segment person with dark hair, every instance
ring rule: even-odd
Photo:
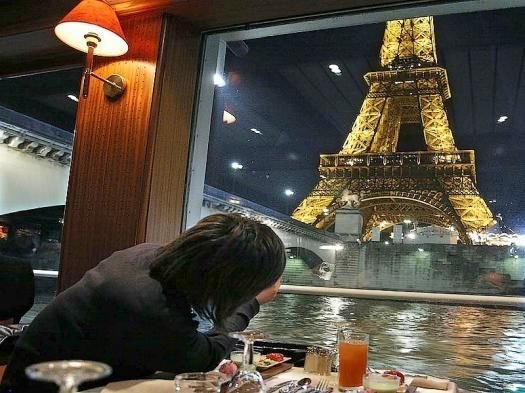
[[[143,378],[159,370],[175,373],[212,370],[231,351],[235,342],[226,333],[245,329],[261,305],[273,299],[277,293],[286,261],[284,244],[268,226],[235,214],[215,214],[205,218],[168,245],[142,244],[116,252],[86,273],[80,281],[57,296],[35,319],[17,344],[7,367],[2,383],[4,390],[16,393],[42,392],[43,384],[30,381],[23,372],[28,365],[44,361],[64,359],[80,359],[104,362],[113,368],[113,374],[101,384],[114,380]],[[198,318],[213,322],[214,328],[205,334],[198,331]]]

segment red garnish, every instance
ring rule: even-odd
[[[271,360],[276,362],[280,362],[284,360],[284,355],[281,353],[268,353],[270,354],[266,354],[265,357]]]
[[[399,376],[400,378],[400,384],[403,384],[405,380],[405,378],[404,374],[397,370],[388,370],[384,372],[384,374],[393,375]]]

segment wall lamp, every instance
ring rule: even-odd
[[[113,8],[105,0],[83,0],[62,19],[55,28],[55,33],[60,40],[77,50],[87,53],[82,83],[82,97],[88,96],[91,75],[104,83],[104,93],[109,97],[116,97],[122,94],[126,87],[126,81],[122,76],[115,74],[111,75],[106,79],[99,76],[92,71],[94,55],[108,57],[124,55],[128,50],[128,46],[117,16]]]

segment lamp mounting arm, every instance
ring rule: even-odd
[[[126,79],[118,74],[112,74],[106,79],[100,76],[93,72],[89,74],[104,83],[104,92],[107,97],[113,98],[121,95],[124,91],[126,87]]]
[[[104,83],[104,91],[105,95],[111,98],[117,97],[123,93],[126,87],[126,81],[122,76],[115,74],[110,75],[107,80],[92,71],[93,67],[93,63],[94,51],[101,40],[96,33],[89,33],[84,36],[88,49],[85,67],[83,75],[82,94],[84,98],[88,97],[90,78],[92,76]]]

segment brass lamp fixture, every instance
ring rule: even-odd
[[[99,76],[92,71],[94,55],[109,57],[124,55],[128,50],[128,46],[117,16],[113,8],[105,0],[83,0],[64,17],[55,28],[55,33],[59,39],[68,45],[83,52],[87,53],[82,85],[82,97],[88,96],[91,75],[104,83],[104,93],[109,97],[115,97],[121,95],[126,87],[126,81],[122,76],[115,74],[111,75],[106,79]]]

